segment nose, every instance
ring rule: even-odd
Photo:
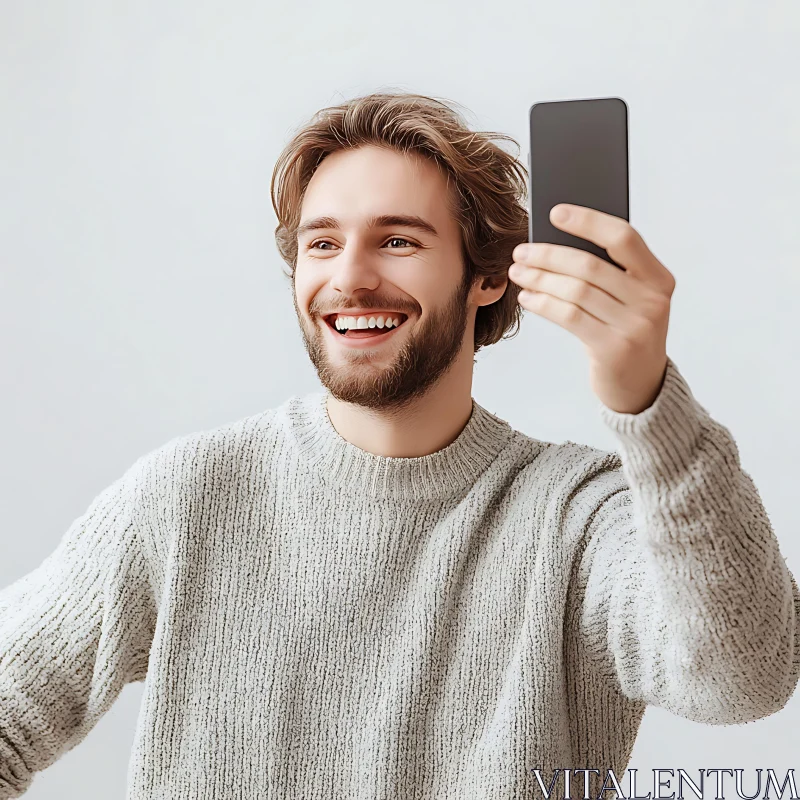
[[[374,290],[380,284],[380,275],[371,263],[366,250],[349,243],[342,254],[334,259],[330,284],[331,288],[349,296],[356,294],[360,290]]]

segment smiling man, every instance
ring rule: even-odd
[[[622,270],[575,248],[525,244],[524,168],[485,133],[472,132],[452,108],[427,96],[381,93],[323,110],[295,135],[278,159],[272,185],[278,248],[287,265],[301,336],[324,389],[216,428],[175,438],[139,459],[92,502],[41,566],[0,592],[0,800],[19,796],[39,771],[80,742],[130,681],[146,681],[129,772],[128,800],[211,798],[506,800],[534,797],[596,796],[622,778],[647,704],[711,725],[742,723],[778,712],[793,693],[800,669],[800,593],[731,434],[698,403],[665,348],[673,277],[626,221],[573,205],[553,208],[553,223],[606,249]],[[576,443],[547,443],[516,430],[471,397],[475,352],[513,334],[523,308],[551,320],[584,342],[601,419],[618,435],[619,454]],[[519,369],[537,370],[535,352]]]
[[[498,301],[509,283],[505,276],[472,286],[463,264],[461,232],[451,210],[452,200],[445,176],[430,160],[401,154],[387,147],[365,146],[336,152],[323,160],[310,182],[303,199],[293,297],[306,348],[324,386],[331,392],[326,409],[337,430],[350,442],[370,452],[399,457],[427,455],[449,444],[465,425],[472,411],[471,390],[477,308]]]

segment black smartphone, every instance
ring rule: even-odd
[[[608,254],[605,249],[585,239],[567,233],[553,226],[549,217],[552,207],[562,202],[590,207],[629,221],[628,112],[626,101],[616,97],[533,103],[529,111],[530,147],[529,156],[529,241],[567,245],[590,252],[622,269]]]

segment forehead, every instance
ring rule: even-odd
[[[314,173],[305,192],[301,212],[301,219],[325,215],[335,216],[346,220],[365,219],[374,214],[417,214],[431,219],[438,228],[449,214],[444,198],[449,190],[446,177],[433,161],[413,153],[405,154],[374,145],[335,152],[324,159]]]

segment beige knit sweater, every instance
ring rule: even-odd
[[[0,592],[0,798],[18,798],[35,776],[85,737],[129,681],[145,681],[130,767],[127,800],[301,800],[494,800],[543,796],[533,770],[548,778],[556,770],[587,768],[623,776],[646,703],[710,724],[742,723],[769,715],[787,704],[800,672],[800,596],[752,480],[741,467],[734,438],[697,403],[672,361],[656,404],[638,415],[618,414],[601,405],[599,414],[618,436],[620,454],[569,442],[555,444],[530,438],[476,403],[466,428],[450,446],[422,458],[387,458],[364,452],[340,437],[326,416],[325,392],[290,398],[283,405],[207,431],[177,437],[141,458],[95,498],[41,565]],[[571,796],[580,798],[584,781],[574,779]]]

